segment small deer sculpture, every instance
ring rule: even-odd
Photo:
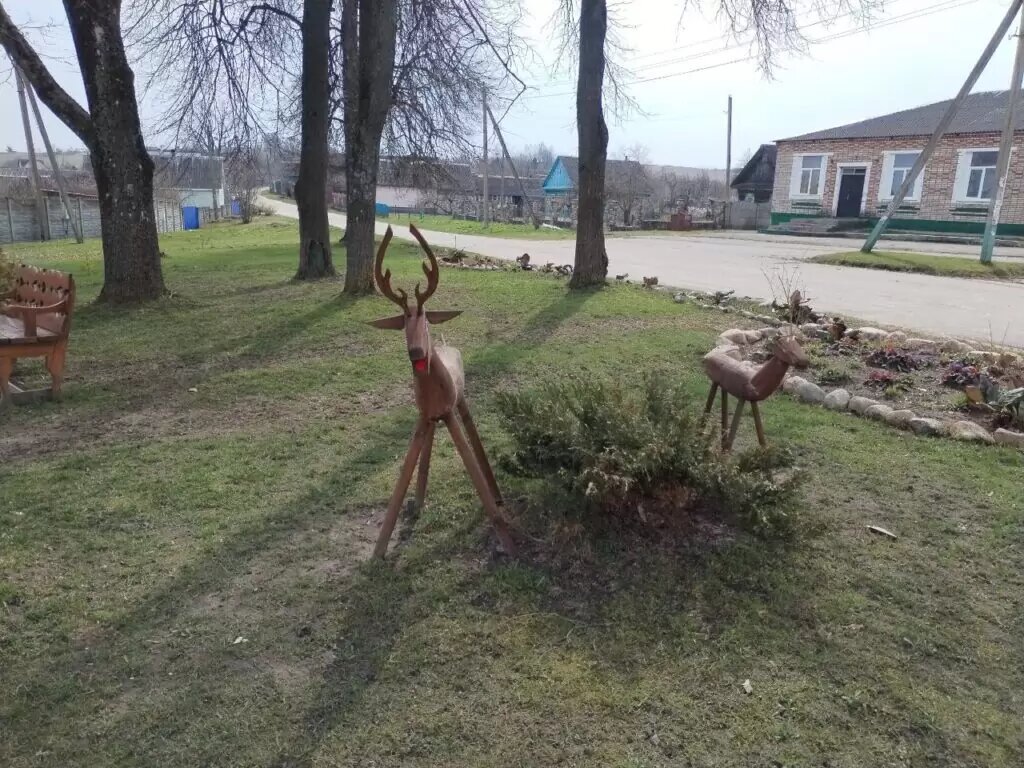
[[[389,226],[377,252],[374,267],[375,281],[382,294],[402,309],[401,314],[371,322],[377,328],[405,331],[407,348],[412,367],[414,389],[419,418],[386,512],[374,552],[376,559],[384,557],[414,471],[419,461],[415,501],[416,510],[421,510],[425,499],[436,423],[444,422],[506,553],[514,556],[516,548],[501,510],[503,500],[465,397],[465,380],[461,355],[457,349],[444,345],[434,346],[430,332],[431,325],[440,324],[460,315],[461,311],[433,311],[425,309],[426,303],[437,289],[439,278],[438,262],[428,243],[413,224],[408,227],[425,252],[429,262],[421,264],[427,280],[426,290],[421,293],[419,282],[414,289],[416,304],[412,307],[404,290],[391,288],[391,270],[382,271],[382,263],[393,234]]]
[[[794,335],[777,336],[772,345],[772,357],[759,367],[737,360],[721,349],[715,349],[703,357],[703,364],[706,374],[712,383],[703,414],[706,419],[713,406],[716,394],[721,390],[721,443],[723,451],[730,450],[736,435],[745,402],[750,404],[759,443],[763,447],[767,445],[760,415],[758,403],[766,399],[778,389],[789,367],[806,368],[809,360]],[[730,428],[728,421],[728,395],[734,396],[738,401]]]

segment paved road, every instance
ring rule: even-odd
[[[738,295],[767,299],[772,297],[767,275],[796,272],[815,308],[933,335],[947,335],[1024,347],[1024,284],[939,277],[803,263],[815,255],[858,248],[858,240],[786,237],[745,233],[710,233],[706,235],[664,235],[608,238],[607,245],[611,274],[627,273],[638,282],[642,276],[657,275],[662,285],[708,291],[734,289]],[[534,263],[573,263],[574,242],[570,240],[520,240],[431,232],[426,234],[431,243],[510,260],[528,251]],[[880,249],[921,251],[930,253],[976,255],[977,249],[971,246],[881,241]],[[298,217],[294,206],[278,200],[262,200],[282,216]],[[331,213],[331,224],[345,227],[344,214]],[[395,236],[411,239],[406,227],[395,224]],[[1007,249],[996,257],[1013,257],[1016,249]],[[388,225],[377,222],[377,233],[382,233]]]

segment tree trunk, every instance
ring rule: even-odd
[[[608,132],[603,113],[602,96],[605,61],[604,51],[607,23],[606,0],[582,0],[579,32],[580,48],[577,93],[578,161],[578,214],[574,271],[570,283],[571,289],[603,284],[607,278],[608,264],[604,233],[605,187],[605,170],[607,154]]]
[[[295,195],[299,216],[300,242],[299,265],[295,278],[301,280],[317,279],[335,275],[332,259],[326,196],[329,160],[330,85],[329,76],[330,27],[332,0],[306,0],[303,5],[302,31],[301,136],[301,152],[298,177],[295,186]]]
[[[381,139],[391,103],[397,28],[396,0],[344,0],[342,17],[343,88],[347,209],[345,293],[364,294],[374,292],[373,276],[375,205]]]
[[[126,57],[120,27],[120,3],[116,0],[63,0],[85,88],[89,109],[88,113],[58,85],[42,61],[0,6],[0,42],[26,75],[41,100],[82,140],[89,150],[99,197],[104,261],[104,283],[99,299],[115,303],[132,303],[159,298],[164,292],[154,210],[153,179],[154,166],[143,141],[134,86],[134,76]]]

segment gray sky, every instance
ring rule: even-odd
[[[632,0],[617,7],[620,17],[629,25],[620,35],[631,51],[625,57],[636,78],[668,77],[630,86],[629,91],[645,114],[635,114],[620,122],[610,120],[610,152],[614,156],[635,143],[647,146],[650,162],[723,168],[725,161],[725,106],[728,93],[734,96],[734,166],[747,149],[764,142],[949,98],[955,93],[1007,8],[1005,0],[888,0],[869,23],[875,28],[856,33],[858,22],[847,16],[826,27],[810,15],[798,15],[810,38],[845,36],[812,45],[807,55],[782,54],[771,81],[765,78],[753,60],[721,65],[749,55],[748,46],[729,42],[724,25],[714,20],[710,3],[705,13],[689,10],[680,25],[680,0]],[[533,88],[511,111],[503,124],[509,144],[516,147],[543,141],[560,153],[575,154],[573,74],[548,71],[557,45],[545,24],[557,0],[525,0],[527,33],[539,58],[524,77]],[[85,103],[60,0],[1,0],[15,21],[54,19],[58,24],[45,41],[35,37],[41,51],[62,60],[50,60],[53,73],[67,90]],[[8,67],[0,66],[0,147],[25,148],[16,95]],[[1009,81],[1013,51],[1010,39],[1001,45],[976,90],[1006,89]],[[54,143],[62,147],[80,146],[79,140],[48,112],[46,121]],[[144,107],[144,119],[154,111]]]

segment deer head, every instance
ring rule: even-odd
[[[799,369],[803,369],[807,368],[809,364],[809,360],[805,352],[798,341],[795,335],[781,335],[776,338],[772,346],[773,356],[785,363]]]
[[[374,265],[374,277],[377,285],[382,294],[403,310],[399,315],[372,321],[371,325],[383,329],[405,330],[408,353],[415,372],[422,374],[430,372],[433,349],[429,329],[430,325],[442,323],[460,315],[462,311],[430,311],[425,309],[425,304],[437,289],[439,275],[438,262],[432,250],[416,227],[410,224],[409,229],[427,255],[429,262],[423,262],[422,267],[427,280],[426,290],[421,292],[419,283],[415,285],[414,294],[416,305],[411,308],[408,295],[403,289],[392,289],[390,269],[382,271],[383,259],[393,235],[392,228],[388,227],[377,253]]]

